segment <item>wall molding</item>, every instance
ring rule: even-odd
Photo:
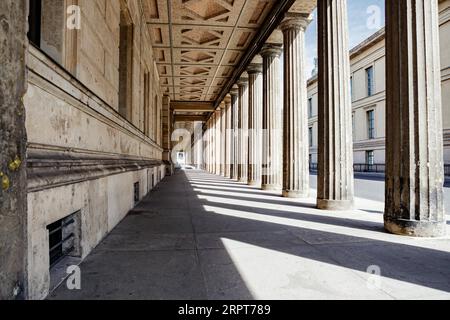
[[[164,165],[163,161],[140,158],[126,157],[122,155],[118,155],[59,147],[51,146],[29,145],[27,152],[28,193],[32,193],[59,187],[98,179],[114,175],[158,167]]]

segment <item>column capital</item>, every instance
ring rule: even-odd
[[[293,29],[298,30],[305,31],[308,26],[312,21],[313,20],[311,16],[312,15],[307,14],[295,13],[289,13],[287,14],[286,14],[284,19],[279,26],[280,30],[284,33],[285,32]]]
[[[231,103],[231,94],[227,94],[225,97],[224,101],[226,105],[232,104]]]
[[[241,77],[237,82],[238,87],[246,87],[248,84],[248,78],[246,77]]]
[[[221,102],[219,106],[221,108],[219,109],[224,109],[226,105],[226,104],[225,100]]]
[[[263,70],[263,66],[262,64],[252,63],[247,66],[247,72],[249,75],[254,74],[261,74]]]
[[[230,97],[231,96],[237,97],[239,94],[239,89],[236,85],[236,87],[232,86],[234,87],[231,89],[229,95],[230,93]]]
[[[280,44],[264,44],[263,48],[261,50],[260,55],[264,57],[280,57],[282,53],[282,45]]]

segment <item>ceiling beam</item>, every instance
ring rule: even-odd
[[[171,103],[171,109],[176,112],[214,112],[215,108],[214,109],[214,104],[211,102],[202,102],[188,101],[184,102],[180,101],[174,101],[172,102]]]
[[[257,36],[253,39],[252,44],[247,50],[234,71],[232,78],[226,83],[214,105],[217,108],[224,99],[225,97],[230,91],[232,87],[238,80],[255,55],[259,53],[264,44],[273,32],[283,20],[284,16],[296,1],[297,0],[278,0],[270,14],[262,25]]]
[[[207,116],[195,115],[174,115],[174,121],[177,122],[206,122],[207,118]]]

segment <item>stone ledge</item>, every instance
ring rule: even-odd
[[[119,155],[99,154],[68,150],[49,150],[28,148],[27,170],[28,180],[28,192],[32,193],[63,186],[97,179],[122,173],[141,170],[160,166],[164,164],[161,160],[151,159],[133,158]]]

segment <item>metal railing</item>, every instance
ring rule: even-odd
[[[376,164],[372,165],[366,164],[354,164],[354,172],[361,173],[385,173],[386,166],[383,164]]]
[[[372,165],[364,164],[354,164],[354,172],[361,173],[385,173],[386,169],[386,165],[384,164],[376,164]],[[445,176],[450,177],[450,164],[445,164],[444,167]],[[317,172],[318,170],[318,164],[316,163],[311,163],[310,166],[310,171],[313,172]]]

